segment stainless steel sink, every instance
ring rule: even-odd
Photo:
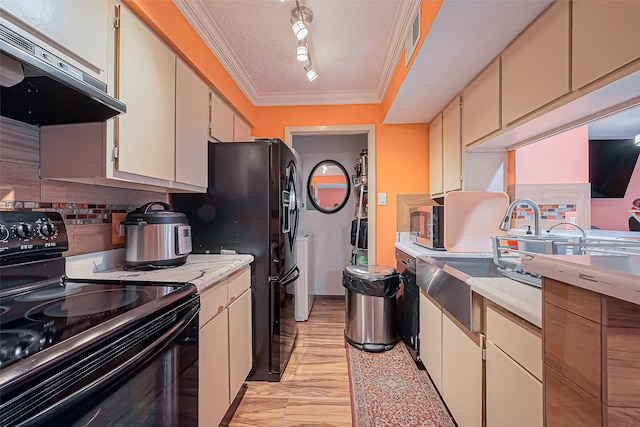
[[[471,332],[481,332],[481,299],[474,295],[466,281],[468,277],[502,277],[492,258],[486,257],[479,258],[475,257],[419,257],[416,266],[416,281],[421,288],[445,310],[455,318]]]

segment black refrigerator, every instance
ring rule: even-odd
[[[205,253],[218,254],[224,249],[253,255],[252,284],[253,366],[247,380],[279,381],[290,357],[298,333],[294,313],[294,297],[288,287],[292,286],[299,275],[296,259],[296,235],[299,217],[296,159],[291,149],[279,139],[257,139],[253,142],[209,143],[208,154],[209,175],[207,194],[171,194],[171,203],[176,211],[186,213],[192,232],[193,253]]]

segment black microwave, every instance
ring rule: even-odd
[[[420,245],[431,249],[440,250],[444,250],[444,206],[437,205],[425,206],[415,209],[410,212],[410,240]]]

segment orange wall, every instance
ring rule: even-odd
[[[291,126],[329,126],[367,124],[373,124],[377,127],[375,132],[376,144],[376,182],[377,192],[387,192],[387,206],[377,206],[376,215],[376,263],[395,266],[395,254],[394,243],[396,239],[396,194],[429,193],[428,124],[382,125],[383,111],[379,104],[360,105],[313,106],[276,107],[257,107],[257,120],[253,132],[254,136],[284,138],[284,128]],[[373,203],[378,198],[370,195],[369,200]]]
[[[376,223],[377,247],[376,259],[379,264],[395,265],[394,244],[396,237],[395,194],[429,193],[428,148],[428,124],[382,125],[383,117],[393,101],[408,70],[404,65],[404,56],[401,57],[382,104],[275,107],[256,107],[252,105],[216,58],[171,1],[143,0],[123,0],[127,5],[159,34],[185,61],[189,63],[253,125],[252,134],[258,137],[276,137],[284,139],[284,128],[288,126],[326,126],[372,124],[376,125],[376,182],[378,192],[387,192],[387,206],[378,206]],[[415,52],[418,51],[443,0],[422,1],[422,18],[421,31],[423,35]]]

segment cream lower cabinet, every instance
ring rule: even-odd
[[[199,362],[199,427],[207,427],[219,425],[238,392],[252,366],[252,345],[250,268],[248,267],[209,287],[200,293],[201,307],[199,319],[200,329]]]
[[[218,426],[225,414],[230,404],[229,395],[229,346],[223,345],[228,335],[229,321],[226,310],[219,314],[200,329],[199,362],[198,415],[199,427]]]
[[[245,380],[252,366],[252,337],[251,314],[251,289],[246,289],[242,295],[228,306],[229,322],[229,397],[230,403],[234,399]]]
[[[442,319],[442,397],[459,427],[481,427],[483,423],[483,335],[477,334],[478,342],[474,341],[463,331],[445,314]]]
[[[508,426],[539,427],[543,425],[542,353],[541,331],[532,325],[503,310],[486,307],[486,418],[487,426]]]
[[[486,345],[486,408],[487,426],[502,426],[539,427],[543,426],[542,417],[542,383],[491,342],[487,340]]]
[[[437,389],[442,393],[442,310],[437,306],[421,291],[419,303],[420,334],[419,349],[421,359],[431,378]]]

